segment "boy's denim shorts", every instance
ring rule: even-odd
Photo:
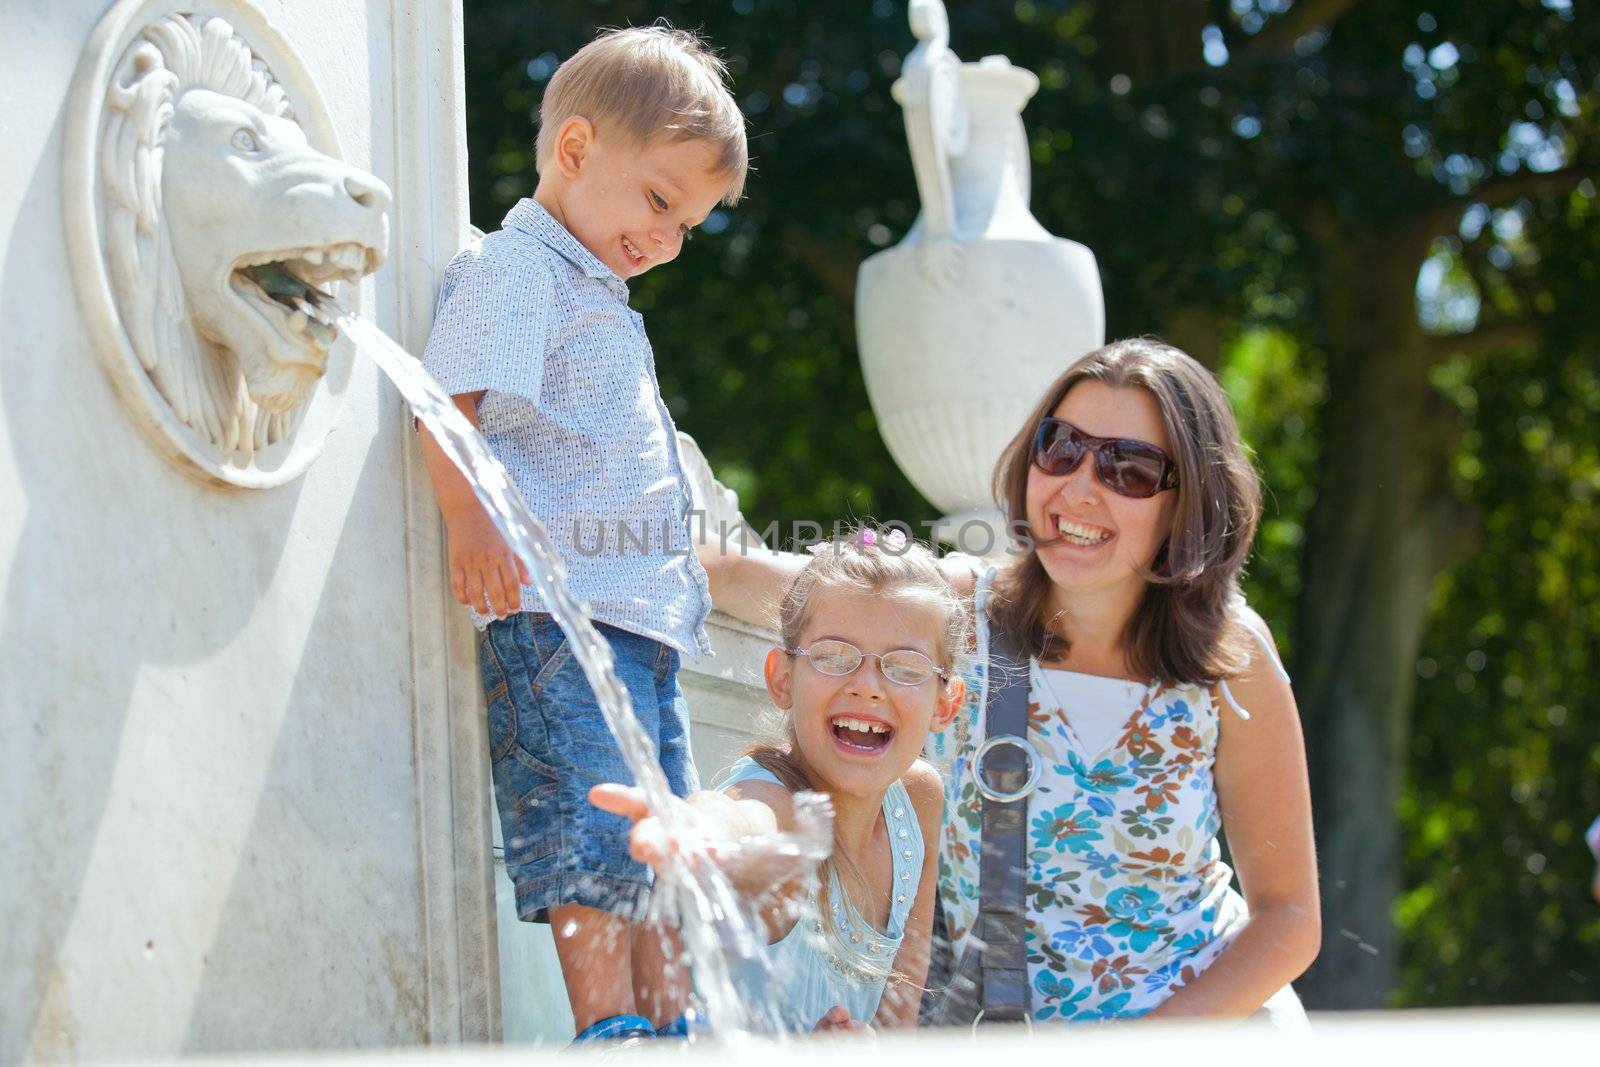
[[[547,613],[524,613],[492,622],[480,636],[480,661],[488,708],[488,729],[495,791],[505,845],[505,864],[515,889],[518,916],[525,921],[548,921],[549,907],[578,903],[636,920],[645,912],[652,878],[650,870],[628,857],[629,820],[594,809],[587,797],[590,786],[605,782],[634,783],[589,684],[559,627]],[[686,705],[678,682],[679,654],[662,643],[607,624],[595,624],[611,646],[617,673],[648,736],[655,740],[662,769],[674,793],[683,796],[699,788],[690,753]]]

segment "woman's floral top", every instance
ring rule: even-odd
[[[1027,953],[1034,1020],[1081,1020],[1146,1014],[1209,965],[1248,918],[1243,899],[1230,886],[1232,871],[1220,858],[1217,797],[1213,773],[1219,730],[1217,705],[1205,687],[1150,688],[1115,740],[1098,752],[1084,752],[1036,663],[1030,663],[1029,738],[1042,762],[1039,784],[1027,801]],[[979,577],[979,646],[958,666],[967,685],[967,697],[953,725],[931,737],[931,755],[945,767],[946,798],[940,857],[940,893],[954,953],[959,960],[978,910],[981,799],[970,770],[971,758],[982,741],[987,666],[986,597],[991,573]]]

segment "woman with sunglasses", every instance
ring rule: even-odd
[[[946,576],[976,604],[977,650],[960,669],[969,692],[950,729],[933,736],[931,750],[946,769],[939,895],[953,996],[931,998],[925,1016],[946,1021],[1025,1017],[1037,1021],[1264,1014],[1287,1026],[1304,1020],[1289,983],[1311,963],[1321,938],[1306,762],[1294,698],[1264,623],[1245,606],[1238,587],[1260,513],[1260,489],[1224,393],[1210,373],[1181,351],[1153,340],[1115,342],[1080,359],[1048,388],[997,464],[994,490],[1012,528],[1030,535],[997,565],[947,556]],[[798,567],[786,554],[703,551],[717,606],[754,622]],[[1240,887],[1221,858],[1220,835],[1225,831]]]

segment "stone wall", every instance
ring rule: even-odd
[[[275,489],[247,490],[203,482],[161,454],[130,416],[86,327],[68,263],[62,164],[70,85],[86,44],[110,2],[9,0],[0,9],[0,249],[0,730],[0,833],[7,869],[0,877],[0,1061],[483,1040],[500,1032],[486,780],[471,639],[441,577],[441,533],[405,411],[368,361],[355,360],[322,454],[301,477]],[[467,225],[459,4],[450,0],[278,0],[256,9],[297,49],[325,98],[345,160],[380,176],[395,192],[388,265],[362,285],[364,313],[413,349],[426,337],[439,270],[460,245]],[[181,8],[234,18],[243,2],[202,2]]]
[[[440,270],[468,238],[460,11],[455,0],[209,2],[9,0],[0,11],[0,125],[7,147],[0,168],[0,728],[0,834],[8,870],[0,880],[0,1062],[496,1040],[565,1040],[571,1029],[547,928],[514,922],[503,872],[496,873],[482,706],[471,626],[447,592],[441,527],[405,409],[366,359],[345,360],[323,449],[303,474],[271,489],[236,488],[179,461],[137,413],[83,294],[73,190],[103,179],[74,153],[93,36],[181,11],[227,19],[242,40],[277,38],[295,55],[327,114],[319,135],[306,100],[295,101],[301,122],[393,190],[387,265],[360,285],[361,312],[415,352],[427,337]],[[746,741],[765,698],[759,677],[767,636],[722,617],[712,626],[719,657],[686,665],[696,756],[708,780]],[[700,464],[696,492],[736,509]],[[243,209],[256,219],[283,207],[276,201]]]

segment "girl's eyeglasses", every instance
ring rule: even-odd
[[[828,639],[815,642],[807,649],[783,649],[788,655],[807,657],[819,673],[834,677],[849,676],[859,667],[865,658],[871,657],[878,661],[880,673],[888,682],[903,686],[916,686],[935,676],[945,680],[948,672],[936,666],[927,655],[912,649],[900,649],[881,654],[864,653],[853,645],[842,640]]]
[[[1086,454],[1093,452],[1095,477],[1109,490],[1130,498],[1147,498],[1177,485],[1177,468],[1164,451],[1155,445],[1135,439],[1097,437],[1086,433],[1064,420],[1048,417],[1041,421],[1035,436],[1032,463],[1048,476],[1063,476],[1069,474],[1079,466]]]

